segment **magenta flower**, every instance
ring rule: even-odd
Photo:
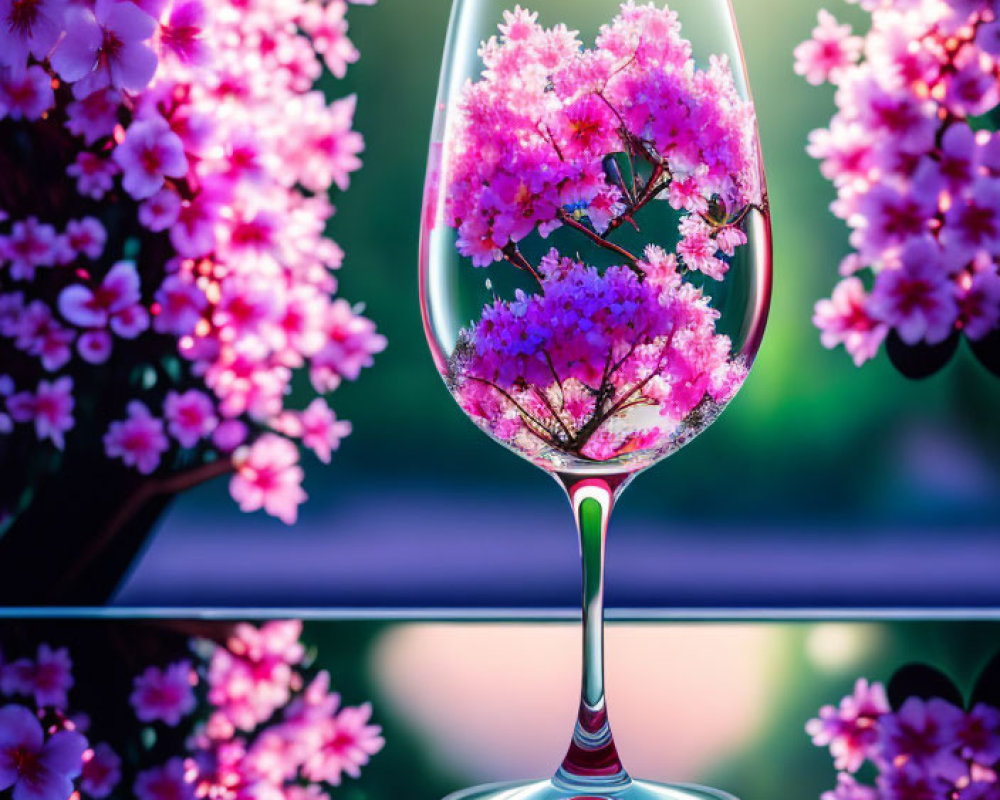
[[[97,260],[103,252],[107,237],[106,229],[95,217],[85,217],[78,220],[70,220],[67,224],[65,235],[66,242],[74,255],[80,254],[91,260]]]
[[[954,752],[954,742],[963,722],[963,712],[946,701],[935,698],[925,701],[911,696],[895,713],[880,720],[880,756],[890,763],[894,763],[898,760],[920,768],[933,777],[955,781],[967,773],[967,765]]]
[[[372,709],[370,704],[366,703],[360,707],[343,709],[321,729],[319,746],[317,750],[304,764],[303,773],[310,780],[326,782],[335,786],[340,785],[344,774],[354,778],[359,777],[361,768],[367,764],[371,756],[379,752],[385,746],[380,726],[369,724]]]
[[[798,46],[795,51],[795,73],[804,76],[809,83],[816,85],[829,81],[836,83],[845,70],[856,63],[862,51],[863,41],[860,37],[852,36],[851,25],[841,25],[827,10],[819,10],[819,24],[814,30],[812,39]]]
[[[148,327],[149,322],[147,313],[140,303],[140,283],[134,262],[123,261],[115,264],[104,278],[99,287],[93,290],[79,284],[72,284],[63,289],[58,300],[59,310],[68,322],[82,328],[110,328],[118,335],[124,338],[134,338]]]
[[[169,449],[169,442],[164,432],[163,421],[153,416],[145,404],[138,401],[131,401],[127,406],[128,415],[126,419],[112,423],[103,440],[105,451],[109,458],[121,458],[126,465],[134,467],[142,474],[147,475],[156,470],[163,454]]]
[[[170,665],[162,670],[156,667],[149,667],[139,676],[134,679],[134,689],[129,700],[135,710],[137,718],[142,722],[162,721],[171,728],[177,726],[183,718],[194,710],[196,702],[193,687],[196,680],[196,675],[189,661],[184,660]]]
[[[77,191],[82,195],[97,200],[101,200],[114,184],[113,178],[119,171],[117,164],[111,159],[103,158],[87,151],[81,151],[74,162],[67,167],[66,171],[69,176],[76,178]]]
[[[133,788],[137,800],[194,800],[195,796],[194,786],[186,776],[184,760],[180,758],[172,758],[161,766],[145,770],[139,773]]]
[[[263,434],[250,448],[243,459],[238,460],[236,472],[230,483],[231,494],[243,511],[250,512],[263,508],[270,514],[292,525],[297,517],[298,506],[307,498],[301,487],[304,474],[298,463],[299,457],[297,448],[286,439],[270,434]]]
[[[65,445],[64,435],[73,428],[75,423],[73,413],[75,402],[73,395],[73,379],[67,375],[52,382],[45,380],[40,381],[34,393],[22,392],[9,397],[8,408],[13,419],[17,422],[33,422],[38,440],[48,439],[61,451]],[[40,650],[38,669],[44,668],[46,677],[50,674],[55,675],[62,662],[62,656],[58,657],[47,652],[43,663]],[[65,668],[68,675],[68,659]],[[66,651],[55,651],[64,655]]]
[[[858,367],[876,355],[889,329],[887,325],[872,318],[868,310],[869,298],[860,279],[849,277],[840,282],[835,288],[831,299],[817,301],[812,323],[822,331],[821,341],[824,347],[832,349],[842,343]]]
[[[157,116],[133,122],[126,132],[123,140],[115,150],[113,156],[123,172],[122,184],[126,191],[136,199],[144,199],[154,196],[163,186],[165,177],[181,178],[186,174],[188,166],[181,140],[162,117]]]
[[[17,71],[7,70],[0,70],[0,117],[5,116],[15,119],[37,120],[54,105],[54,95],[50,78],[43,68],[33,65],[26,69]]]
[[[0,709],[0,790],[13,789],[14,800],[66,800],[74,791],[72,779],[80,774],[83,754],[87,746],[86,738],[73,730],[61,730],[52,734],[47,741],[38,718],[23,706],[9,705]]]
[[[931,344],[941,343],[952,333],[958,314],[958,307],[952,286],[941,264],[942,254],[939,246],[931,239],[915,239],[905,247],[899,268],[886,269],[879,273],[869,303],[869,311],[874,318],[896,329],[901,339],[908,344],[925,341]]]
[[[164,414],[168,424],[168,432],[184,447],[194,447],[198,441],[212,433],[218,423],[214,406],[207,395],[197,390],[190,390],[182,394],[171,391],[167,394],[164,406]]]
[[[109,796],[121,780],[121,758],[105,743],[101,743],[84,752],[82,770],[80,774],[80,788],[87,795],[98,800]]]
[[[120,101],[119,93],[108,89],[96,91],[67,105],[67,129],[74,135],[81,136],[86,144],[90,145],[100,139],[111,135],[117,123],[117,113]]]
[[[0,0],[0,67],[6,67],[15,72],[21,71],[27,63],[29,54],[40,60],[44,60],[59,38],[62,28],[64,8],[66,4],[64,0]]]
[[[11,279],[32,281],[37,267],[51,267],[54,263],[56,232],[53,226],[42,223],[34,216],[29,216],[24,220],[13,223],[11,234],[2,241],[0,252],[4,260],[8,260]]]
[[[977,340],[986,336],[1000,324],[1000,276],[987,264],[984,269],[976,272],[959,282],[959,304],[964,332],[971,340]]]
[[[806,730],[816,746],[829,746],[836,768],[851,773],[856,772],[866,760],[871,758],[879,739],[879,731],[875,724],[890,711],[884,688],[880,683],[869,684],[864,678],[856,682],[853,694],[844,698],[839,707],[826,706],[821,709],[819,718],[811,720],[806,724]]]
[[[304,446],[312,450],[323,463],[329,463],[333,452],[339,448],[341,440],[350,434],[352,426],[350,422],[339,420],[323,398],[317,398],[302,412],[287,412],[276,422],[276,429],[288,436],[301,439]]]
[[[203,39],[203,33],[206,26],[206,10],[202,0],[177,0],[171,4],[164,21],[160,23],[158,41],[161,53],[168,53],[185,65],[204,65],[210,55]]]
[[[109,87],[137,93],[149,85],[157,66],[157,57],[148,43],[156,28],[155,20],[132,3],[121,0],[97,0],[93,8],[73,5],[67,10],[65,20],[66,35],[49,58],[53,68],[65,80],[74,84],[74,93],[77,98],[83,98],[99,90]]]

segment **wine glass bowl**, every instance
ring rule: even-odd
[[[421,239],[421,289],[424,323],[438,369],[461,408],[490,436],[548,471],[566,474],[635,473],[674,452],[711,424],[740,388],[759,347],[770,296],[769,218],[754,115],[727,1],[680,0],[665,8],[541,0],[537,14],[493,0],[458,0],[453,17],[431,145]],[[698,48],[685,35],[689,17],[701,35]]]
[[[733,800],[717,790],[632,780],[619,758],[608,721],[603,678],[603,568],[608,521],[615,502],[632,477],[683,447],[715,421],[743,385],[761,343],[771,294],[770,220],[756,123],[730,0],[677,0],[639,5],[629,0],[537,0],[531,11],[500,0],[454,0],[433,128],[421,222],[420,295],[424,328],[437,369],[460,408],[489,436],[556,477],[567,491],[578,527],[583,565],[583,677],[580,709],[568,753],[551,780],[466,790],[449,800]]]

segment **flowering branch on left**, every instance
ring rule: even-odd
[[[339,694],[330,692],[330,673],[308,669],[299,621],[275,621],[259,627],[239,623],[224,644],[191,639],[189,656],[163,666],[148,666],[133,678],[129,699],[131,714],[115,730],[105,709],[93,708],[93,718],[70,706],[69,700],[74,684],[74,665],[67,649],[40,644],[34,656],[0,663],[0,796],[26,800],[73,800],[129,796],[142,800],[244,800],[268,798],[290,800],[320,800],[347,778],[354,778],[384,744],[379,726],[370,723],[371,706],[341,707]],[[128,687],[103,687],[104,694],[129,693]]]
[[[88,494],[88,473],[109,475],[107,461],[150,494],[175,492],[213,476],[232,472],[230,492],[243,511],[262,510],[292,524],[304,499],[299,444],[326,463],[350,430],[325,399],[344,380],[355,380],[386,343],[358,308],[335,296],[343,252],[324,232],[334,210],[327,193],[347,189],[364,142],[352,128],[356,97],[329,102],[316,85],[326,72],[340,79],[359,54],[347,37],[347,0],[0,0],[0,384],[0,470],[4,475],[0,520],[13,526],[39,496],[39,478],[76,465],[61,490]],[[304,408],[291,408],[289,397],[313,396]],[[117,491],[115,510],[129,505],[123,491]]]

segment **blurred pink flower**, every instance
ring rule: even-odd
[[[126,191],[135,198],[140,200],[152,197],[163,187],[165,177],[181,178],[187,173],[188,165],[181,140],[161,116],[135,121],[129,126],[121,143],[114,149],[113,157],[123,171],[122,184]]]
[[[799,45],[795,51],[795,73],[804,76],[809,83],[817,85],[827,81],[837,82],[846,68],[856,63],[861,54],[864,42],[860,37],[852,36],[851,25],[841,25],[827,10],[819,10],[819,24],[813,31],[813,38]]]
[[[203,438],[211,434],[218,422],[213,403],[204,392],[192,389],[182,394],[172,391],[167,392],[164,407],[164,414],[168,424],[168,432],[185,448],[193,447]]]
[[[80,788],[87,795],[98,800],[109,796],[121,780],[121,759],[107,743],[99,743],[90,750],[84,752],[82,769],[80,777]]]
[[[130,697],[130,702],[134,709],[137,717],[141,722],[161,721],[171,727],[177,726],[183,718],[194,710],[196,703],[193,686],[197,678],[191,663],[185,659],[161,669],[151,666],[134,679],[134,689]]]
[[[169,442],[164,433],[163,421],[153,416],[145,404],[138,401],[130,401],[127,408],[128,415],[125,420],[113,422],[103,440],[105,451],[109,458],[120,458],[128,466],[133,466],[142,474],[147,475],[156,470],[160,463],[162,454],[169,449]]]
[[[194,800],[195,796],[194,788],[187,776],[183,758],[176,757],[170,759],[163,765],[142,771],[138,774],[133,789],[137,800]]]
[[[34,392],[22,392],[9,397],[8,408],[13,419],[17,422],[33,422],[38,440],[50,439],[60,451],[65,447],[64,435],[74,427],[73,411],[75,403],[73,395],[73,379],[69,376],[63,376],[51,382],[46,380],[41,380]],[[39,667],[42,663],[40,654]],[[50,662],[46,662],[47,669]]]
[[[49,76],[41,66],[33,65],[23,70],[0,70],[0,117],[6,115],[13,119],[37,120],[54,105],[54,94]],[[19,0],[24,3],[31,0]]]

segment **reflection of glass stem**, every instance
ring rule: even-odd
[[[627,786],[631,781],[620,760],[608,721],[604,682],[603,626],[604,596],[604,560],[608,522],[616,497],[630,480],[628,475],[607,479],[573,480],[566,475],[563,480],[571,501],[579,530],[583,578],[582,624],[583,628],[583,662],[581,698],[577,722],[567,754],[554,779],[557,787],[576,792],[604,791]]]

